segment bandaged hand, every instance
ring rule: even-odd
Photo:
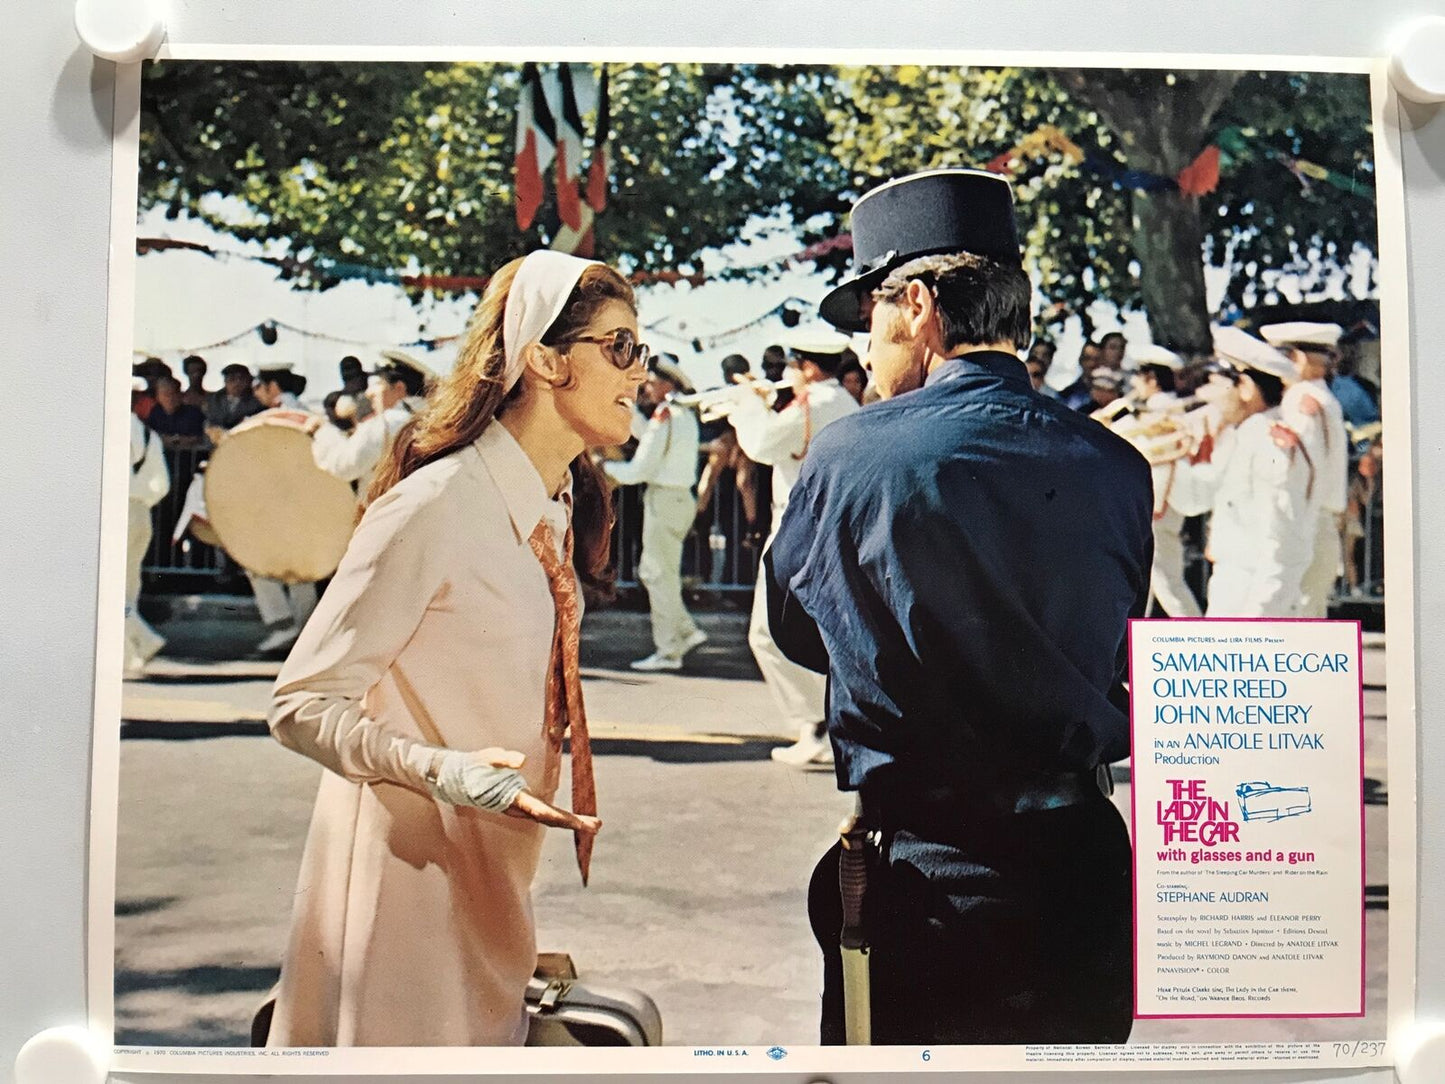
[[[602,827],[599,818],[577,814],[552,805],[527,791],[526,782],[519,770],[525,762],[525,755],[520,752],[492,747],[475,752],[443,751],[434,782],[427,783],[433,796],[454,805],[468,806],[535,821],[544,825],[595,834]]]

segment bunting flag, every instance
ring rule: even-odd
[[[1043,125],[1034,132],[1021,139],[1015,146],[989,160],[984,166],[986,170],[997,173],[1014,172],[1024,164],[1026,160],[1041,157],[1048,151],[1054,151],[1073,164],[1079,164],[1085,161],[1085,152],[1054,125]]]
[[[524,66],[517,113],[515,175],[514,185],[518,228],[524,231],[529,229],[544,198],[543,172],[551,162],[558,148],[556,126],[543,89],[541,77],[535,64],[527,62]]]
[[[560,226],[550,245],[552,249],[588,259],[595,258],[595,237],[593,227],[595,215],[590,205],[580,204],[578,208],[579,222],[576,228],[564,223]]]
[[[1220,178],[1221,152],[1219,146],[1209,145],[1200,153],[1193,162],[1178,174],[1176,180],[1181,192],[1193,196],[1201,196],[1213,192],[1218,186]]]
[[[608,75],[607,67],[603,65],[598,94],[598,110],[586,191],[586,201],[594,212],[601,213],[606,207],[610,169],[607,145],[610,134],[610,113]]]
[[[582,166],[583,126],[573,80],[573,67],[569,64],[560,64],[553,78],[557,80],[560,108],[556,148],[556,184],[558,212],[562,225],[578,232],[584,229],[581,210],[580,185]]]

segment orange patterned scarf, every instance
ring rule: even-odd
[[[564,733],[570,728],[572,778],[571,797],[573,812],[593,817],[597,809],[592,763],[580,677],[580,608],[576,578],[572,566],[573,535],[569,525],[564,541],[565,557],[559,557],[550,525],[544,520],[539,522],[529,541],[547,576],[556,612],[546,699],[545,724],[549,747],[560,751]],[[594,836],[575,832],[575,847],[583,884],[587,884]]]

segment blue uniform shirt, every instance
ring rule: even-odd
[[[1144,457],[1097,422],[1033,391],[1022,363],[1013,355],[988,350],[953,359],[933,372],[924,388],[877,404],[835,422],[816,436],[768,557],[770,609],[775,640],[791,659],[829,675],[828,718],[840,788],[966,786],[999,778],[1087,770],[1129,753],[1125,676],[1127,617],[1142,614],[1148,595],[1152,547],[1152,485]]]

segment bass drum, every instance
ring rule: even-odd
[[[251,573],[289,583],[316,582],[334,573],[346,548],[356,520],[357,498],[350,485],[316,467],[312,453],[312,439],[296,425],[305,417],[292,412],[277,411],[259,414],[233,429],[212,453],[204,477],[204,496],[207,518],[227,555]]]

